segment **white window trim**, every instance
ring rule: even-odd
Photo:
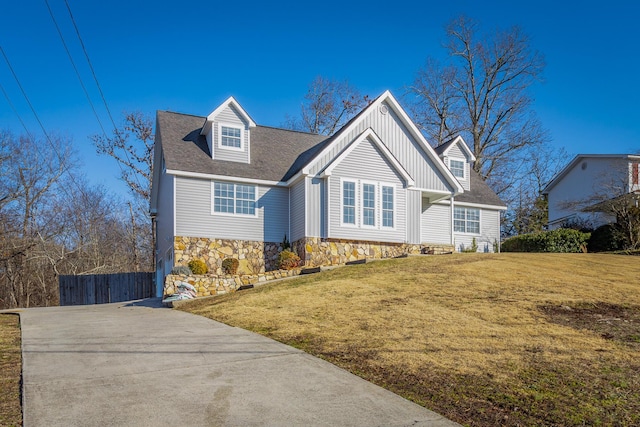
[[[459,235],[480,236],[482,235],[482,209],[474,207],[462,206],[454,206],[452,214],[452,227],[455,234]],[[473,209],[478,210],[478,228],[479,232],[477,233],[463,232],[455,231],[455,208],[464,209],[465,211],[465,231],[467,228],[467,217],[466,210]]]
[[[358,184],[357,180],[353,179],[345,178],[341,178],[340,181],[340,223],[341,227],[358,228],[359,223],[358,212],[359,212],[358,205]],[[354,223],[344,223],[344,182],[350,182],[354,184],[354,204],[355,202],[354,211]]]
[[[211,181],[211,215],[218,216],[249,218],[258,218],[258,208],[259,188],[257,185],[253,185],[244,183],[240,183],[220,181]],[[228,184],[233,185],[233,205],[234,211],[233,213],[223,212],[215,212],[215,183]],[[236,213],[236,186],[238,185],[248,186],[254,188],[254,193],[255,197],[254,201],[255,205],[254,214]]]
[[[380,215],[380,222],[379,222],[381,230],[396,230],[397,218],[397,189],[395,185],[391,183],[381,182],[379,184]],[[393,227],[384,226],[383,221],[383,187],[391,187],[393,190]]]
[[[457,179],[465,181],[467,178],[468,173],[467,172],[467,163],[466,159],[462,158],[453,157],[449,157],[448,159],[448,163],[449,169],[454,177]],[[454,174],[451,165],[451,161],[457,161],[462,163],[463,165],[463,177],[459,177]]]
[[[378,182],[374,181],[365,180],[361,180],[360,183],[360,206],[359,206],[361,222],[360,227],[364,229],[378,229],[379,227],[381,214],[379,209],[380,205],[379,195],[380,191],[380,186]],[[364,224],[364,185],[372,185],[374,188],[374,221],[374,225],[370,225]],[[357,200],[355,204],[358,204]]]
[[[225,150],[244,151],[245,147],[245,130],[243,125],[234,124],[230,123],[218,122],[217,144],[218,148]],[[240,131],[240,147],[236,147],[226,146],[222,144],[222,126],[230,128],[239,129]]]

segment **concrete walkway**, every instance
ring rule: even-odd
[[[159,300],[144,300],[138,302],[88,306],[41,308],[20,310],[22,332],[24,421],[25,426],[392,426],[454,426],[459,425],[317,358],[259,335],[194,315],[160,307]]]

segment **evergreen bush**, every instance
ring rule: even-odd
[[[595,252],[614,251],[623,249],[625,243],[616,225],[612,223],[603,225],[595,229],[591,234],[591,236],[588,242],[588,248],[590,252]]]
[[[189,262],[188,265],[192,273],[196,275],[200,275],[207,274],[208,270],[208,268],[206,264],[203,260],[199,259],[194,259]]]
[[[301,262],[300,257],[290,250],[284,250],[279,253],[278,259],[278,265],[279,269],[290,270],[299,267]]]
[[[586,252],[590,233],[585,233],[577,230],[569,229],[557,229],[536,233],[519,235],[506,239],[502,244],[500,249],[504,252],[544,252],[567,253],[575,253]]]

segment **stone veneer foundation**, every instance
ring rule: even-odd
[[[221,295],[230,292],[236,291],[239,287],[247,285],[253,285],[271,280],[300,275],[300,269],[293,269],[291,270],[277,270],[272,272],[249,275],[216,275],[212,274],[202,275],[169,275],[165,277],[163,296],[167,296],[176,292],[178,282],[185,282],[191,284],[196,288],[197,296]]]
[[[192,259],[202,259],[208,266],[210,275],[223,276],[222,261],[226,258],[235,258],[239,260],[238,275],[255,275],[276,270],[281,243],[217,239],[177,236],[174,242],[175,265],[187,265]],[[299,255],[304,267],[313,267],[342,264],[353,261],[368,259],[377,259],[392,258],[409,254],[439,254],[455,252],[454,245],[434,244],[416,244],[345,240],[310,237],[295,241],[292,245],[293,250]]]
[[[174,255],[175,265],[181,265],[186,266],[192,259],[201,259],[206,263],[210,274],[223,275],[222,262],[225,258],[235,258],[239,260],[238,274],[257,274],[278,269],[278,255],[281,250],[280,243],[237,240],[211,239],[194,237],[176,236],[174,240]]]
[[[410,254],[441,254],[454,252],[454,246],[441,244],[416,244],[345,240],[316,238],[305,238],[295,241],[292,245],[303,262],[308,267],[341,264],[348,262],[366,259],[377,259],[392,258]]]

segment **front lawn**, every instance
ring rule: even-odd
[[[458,422],[471,426],[588,425],[625,426],[640,425],[640,264],[635,257],[593,254],[509,254],[461,254],[388,260],[347,267],[184,305],[181,309],[262,334],[312,353]]]
[[[19,321],[18,315],[6,314],[0,314],[0,426],[18,426],[22,425],[21,398],[20,384],[21,378],[21,341]]]

